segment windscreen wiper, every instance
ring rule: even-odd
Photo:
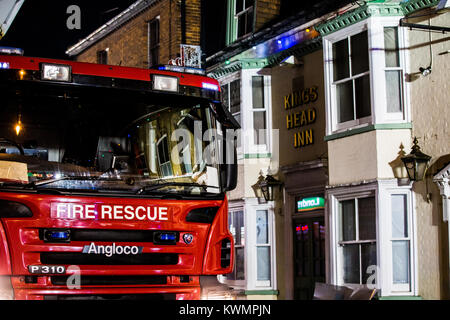
[[[112,181],[121,180],[119,179],[105,178],[101,178],[98,176],[65,176],[63,177],[50,179],[33,182],[32,182],[25,186],[36,188],[40,187],[40,186],[49,184],[61,181],[69,180],[82,181]]]
[[[219,187],[206,185],[202,185],[195,183],[172,182],[166,182],[168,183],[153,184],[145,186],[136,191],[135,195],[136,194],[140,195],[141,194],[146,194],[144,193],[155,191],[162,188],[169,186],[180,186],[195,187],[199,187],[204,189],[205,190],[208,188],[214,188],[219,189]]]

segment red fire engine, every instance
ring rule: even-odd
[[[3,295],[18,299],[68,300],[73,299],[200,299],[200,276],[231,273],[233,264],[233,240],[228,228],[226,191],[236,188],[237,166],[234,161],[225,161],[226,155],[235,161],[235,143],[225,143],[227,131],[238,128],[238,124],[220,102],[220,89],[217,81],[200,74],[198,70],[181,67],[162,67],[154,70],[9,55],[0,55],[0,276]]]

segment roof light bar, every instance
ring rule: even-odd
[[[182,66],[170,65],[163,65],[157,67],[158,70],[169,71],[185,73],[188,73],[200,75],[205,75],[206,73],[204,69],[200,69],[196,68]]]

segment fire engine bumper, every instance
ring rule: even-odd
[[[174,281],[165,285],[91,285],[77,285],[74,283],[67,285],[57,285],[51,284],[50,277],[40,277],[33,284],[25,277],[12,277],[11,281],[14,293],[14,300],[196,300],[200,299],[201,292],[198,277],[190,277],[189,283],[181,283]]]

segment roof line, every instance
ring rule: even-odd
[[[80,53],[95,43],[115,30],[120,26],[127,22],[147,8],[155,3],[160,0],[137,0],[126,9],[98,28],[86,37],[68,48],[65,53],[70,56],[76,55]]]

